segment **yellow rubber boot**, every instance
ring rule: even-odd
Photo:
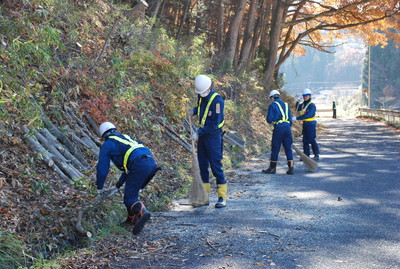
[[[226,206],[227,196],[227,184],[220,184],[222,185],[217,185],[218,193],[218,201],[215,205],[215,208],[222,208]]]
[[[210,183],[203,183],[205,189],[208,194],[210,194]]]

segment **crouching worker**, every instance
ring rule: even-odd
[[[99,159],[97,166],[97,179],[96,183],[99,195],[101,194],[110,168],[110,159],[115,165],[115,166],[123,172],[116,186],[118,189],[125,183],[124,203],[127,209],[127,219],[125,223],[134,225],[133,230],[133,234],[138,234],[143,228],[146,222],[150,219],[151,215],[144,205],[139,199],[139,191],[145,187],[158,170],[156,162],[150,150],[144,146],[138,141],[133,140],[130,136],[117,132],[117,128],[110,122],[105,122],[100,125],[100,134],[104,142],[100,149]]]

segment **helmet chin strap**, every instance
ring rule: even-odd
[[[204,92],[199,95],[202,97],[206,97],[208,94],[209,96],[209,94],[211,90],[211,88],[210,88]]]

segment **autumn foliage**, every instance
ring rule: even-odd
[[[193,80],[199,73],[210,73],[217,90],[226,100],[226,128],[236,131],[245,137],[247,147],[243,149],[228,148],[225,152],[224,165],[236,164],[247,156],[265,152],[270,135],[263,116],[265,108],[265,88],[274,85],[265,81],[274,78],[281,64],[293,53],[302,53],[302,47],[311,47],[323,50],[335,39],[344,37],[346,32],[364,38],[371,44],[385,43],[387,37],[398,39],[398,1],[331,1],[231,0],[149,1],[148,20],[135,20],[125,17],[127,5],[121,6],[110,1],[49,1],[39,0],[35,1],[3,1],[0,5],[0,117],[0,166],[0,247],[8,253],[22,253],[25,245],[29,247],[29,254],[48,259],[66,245],[78,245],[82,243],[72,224],[78,206],[94,198],[93,178],[96,163],[88,157],[89,167],[83,177],[68,185],[62,183],[55,173],[44,164],[42,157],[27,146],[22,128],[25,124],[34,133],[40,132],[48,121],[59,127],[63,134],[78,137],[74,131],[88,132],[95,141],[95,135],[79,124],[69,127],[66,110],[71,107],[79,117],[79,122],[85,122],[87,113],[97,126],[104,121],[111,121],[123,131],[140,140],[153,151],[159,163],[167,168],[155,184],[150,184],[142,194],[145,200],[156,208],[162,208],[173,198],[182,194],[189,183],[187,166],[190,154],[169,138],[160,122],[167,124],[185,140],[189,137],[183,126],[184,110],[196,104],[196,94],[193,88]],[[91,215],[92,221],[86,224],[94,230],[100,230],[106,219],[120,209],[117,203],[110,203],[101,208],[114,213],[108,215],[101,210]],[[20,266],[20,261],[12,258],[9,266]],[[15,242],[15,252],[8,251],[9,242]]]

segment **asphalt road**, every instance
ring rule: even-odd
[[[154,213],[151,221],[138,236],[133,237],[126,254],[111,262],[112,268],[282,268],[383,269],[400,268],[400,134],[381,123],[356,119],[323,119],[319,121],[326,127],[323,136],[318,137],[321,153],[318,171],[309,173],[301,162],[295,162],[295,175],[286,175],[286,162],[283,154],[279,157],[281,162],[275,175],[267,175],[260,173],[267,165],[269,154],[252,160],[239,169],[227,172],[229,200],[226,209],[215,209],[216,189],[212,190],[210,207],[193,208],[182,201],[175,201],[175,208],[168,212]]]

